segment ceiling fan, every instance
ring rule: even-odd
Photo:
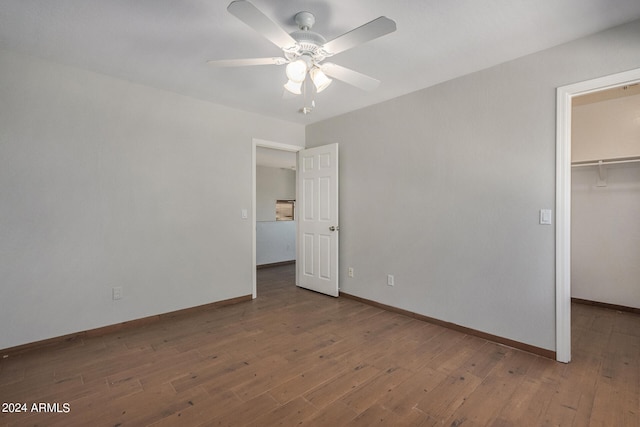
[[[352,48],[358,45],[390,33],[396,30],[396,22],[386,17],[382,16],[329,41],[311,29],[316,21],[312,13],[304,11],[295,14],[295,21],[300,29],[289,34],[247,0],[238,0],[230,3],[226,10],[252,28],[281,49],[284,57],[273,57],[242,59],[210,60],[208,64],[218,67],[232,67],[266,65],[286,65],[286,75],[288,80],[284,87],[289,93],[297,95],[306,94],[308,87],[318,93],[327,88],[331,83],[333,78],[367,91],[376,89],[381,81],[358,72],[324,60],[329,57]],[[314,103],[309,106],[305,105],[300,111],[308,115]]]

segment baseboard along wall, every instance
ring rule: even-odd
[[[125,329],[143,326],[144,325],[185,315],[192,313],[239,303],[252,300],[252,294],[238,297],[216,302],[151,316],[88,330],[51,338],[4,349],[0,350],[0,357],[4,358],[30,351],[36,350],[66,342],[73,342],[83,338],[95,337],[104,335]]]
[[[527,352],[551,359],[556,360],[556,352],[517,341],[487,333],[470,328],[437,319],[381,303],[342,292],[340,292],[340,296],[348,298],[389,311],[394,312],[427,322],[470,335]]]
[[[613,310],[617,311],[628,312],[638,314],[640,314],[640,308],[631,307],[619,305],[600,302],[571,297],[571,301],[574,303],[595,306]]]

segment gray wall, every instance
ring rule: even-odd
[[[256,265],[262,265],[296,260],[296,221],[270,221],[268,222],[256,222]]]
[[[16,345],[252,293],[252,218],[241,219],[241,209],[252,210],[252,137],[296,145],[304,140],[304,127],[238,111],[86,71],[0,50],[0,305],[0,349]],[[114,302],[110,294],[114,286],[123,286],[124,298]]]
[[[306,127],[306,147],[335,142],[340,143],[340,221],[341,225],[340,286],[344,292],[550,350],[555,350],[555,314],[554,227],[538,225],[539,209],[555,207],[555,112],[556,87],[640,67],[640,21],[472,74],[367,108]],[[386,286],[386,274],[395,274],[395,287]],[[347,278],[347,267],[354,267],[354,278]]]
[[[256,169],[256,221],[276,221],[275,205],[277,200],[293,200],[296,196],[296,172],[292,170],[273,167],[257,166]]]

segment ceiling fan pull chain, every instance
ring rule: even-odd
[[[310,114],[315,106],[315,101],[313,98],[313,88],[310,83],[311,83],[309,78],[305,78],[302,89],[303,95],[303,108],[299,111],[303,114]],[[308,92],[311,91],[311,94]]]

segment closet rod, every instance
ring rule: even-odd
[[[640,156],[636,156],[632,157],[620,158],[609,159],[605,159],[597,161],[584,161],[572,162],[572,167],[591,166],[605,165],[612,164],[631,163],[640,162]]]

